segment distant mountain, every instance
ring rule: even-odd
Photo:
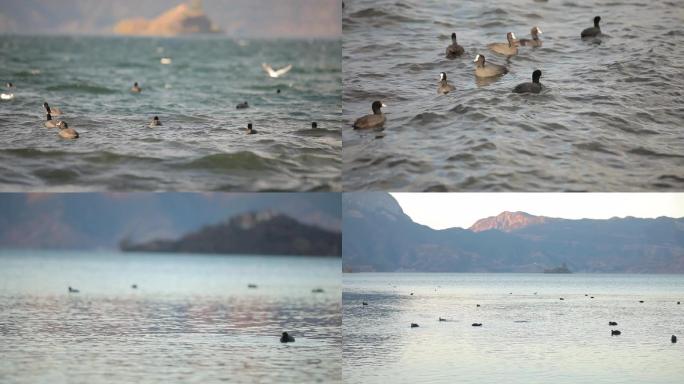
[[[140,244],[132,244],[126,240],[122,241],[121,247],[122,251],[137,252],[172,252],[226,254],[292,255],[325,256],[341,256],[341,233],[325,230],[315,226],[304,224],[285,215],[267,211],[246,213],[232,218],[226,222],[218,224],[206,226],[195,232],[186,235],[177,240],[166,240],[162,239]]]
[[[529,226],[546,222],[550,219],[542,216],[534,216],[524,212],[510,212],[506,211],[498,215],[479,220],[468,229],[474,232],[478,232],[495,229],[505,232],[509,232]]]
[[[160,238],[175,238],[208,224],[212,224],[246,212],[272,210],[297,218],[300,222],[332,231],[339,231],[341,226],[341,206],[339,194],[335,193],[118,193],[68,193],[62,194],[19,193],[15,194],[0,194],[0,248],[69,249],[117,249],[119,241],[125,237],[136,244]]]
[[[469,272],[541,272],[556,268],[564,263],[571,272],[684,273],[684,218],[670,218],[644,219],[629,217],[604,220],[570,220],[535,216],[523,213],[506,213],[477,222],[470,230],[458,228],[437,230],[415,223],[405,214],[392,196],[386,193],[345,193],[342,198],[343,220],[343,268],[347,271],[388,271]]]
[[[196,0],[189,4],[183,3],[165,12],[159,16],[150,20],[143,18],[139,18],[125,19],[118,22],[114,28],[114,32],[118,34],[131,35],[173,36],[191,34],[200,34],[215,33],[220,31],[218,27],[212,25],[212,23],[204,12],[201,1]]]

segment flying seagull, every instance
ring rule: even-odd
[[[265,63],[262,63],[262,68],[267,72],[269,76],[273,78],[277,78],[285,74],[291,70],[292,69],[292,65],[290,64],[285,67],[275,70],[269,65]]]

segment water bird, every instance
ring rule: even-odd
[[[7,82],[9,83],[6,83],[6,88],[8,89],[8,93],[4,93],[0,94],[0,99],[5,100],[12,100],[14,97],[13,88],[14,90],[14,86],[11,82]]]
[[[592,299],[594,299],[594,296],[589,297]]]
[[[486,63],[485,55],[478,54],[473,62],[477,63],[476,66],[475,73],[476,77],[490,77],[502,75],[508,73],[508,69],[504,66],[490,63]]]
[[[249,108],[248,102],[246,101],[243,102],[236,105],[236,109],[244,109]]]
[[[671,338],[671,343],[676,343],[677,341],[677,337],[674,335],[672,335]]]
[[[245,132],[249,135],[250,134],[256,134],[259,132],[255,130],[254,131],[252,124],[253,123],[248,123],[247,130],[247,132]]]
[[[58,131],[59,136],[65,139],[74,139],[79,138],[79,133],[72,128],[69,128],[67,122],[63,121],[59,121],[57,124],[58,129],[59,127],[59,133]]]
[[[290,64],[282,68],[275,70],[269,65],[265,63],[262,63],[262,67],[267,73],[271,78],[277,78],[284,75],[289,72],[292,68],[292,65]]]
[[[138,83],[139,82],[135,82],[133,86],[130,90],[131,92],[136,93],[140,93],[142,90]]]
[[[278,87],[277,92],[278,95],[279,93],[280,95],[281,91]]]
[[[617,330],[611,330],[611,336],[614,336],[621,335],[621,331]]]
[[[538,93],[542,90],[542,86],[539,80],[542,74],[541,70],[538,69],[533,72],[532,77],[532,82],[523,83],[519,84],[514,88],[512,92],[517,93]]]
[[[507,43],[491,43],[486,46],[493,52],[507,56],[517,55],[518,51],[518,42],[516,37],[513,32],[508,32],[506,36],[507,36]]]
[[[250,283],[249,285],[248,283],[248,288],[252,289],[256,289],[258,286],[256,284]]]
[[[618,323],[613,321],[609,321],[609,326],[617,326],[618,324]]]
[[[560,297],[560,300],[562,301],[565,299],[562,297]]]
[[[172,63],[172,59],[167,57],[163,57],[165,58],[161,58],[160,63],[163,65],[170,65]]]
[[[454,85],[449,84],[447,80],[447,76],[445,72],[440,72],[440,80],[439,85],[437,91],[438,94],[447,94],[455,89]]]
[[[593,20],[594,24],[594,26],[589,28],[584,29],[581,33],[581,37],[583,38],[590,37],[595,37],[601,34],[601,30],[599,26],[599,21],[600,23],[601,17],[599,16],[595,16]]]
[[[152,120],[150,121],[149,125],[150,127],[157,126],[162,126],[162,124],[159,119],[158,116],[154,116]]]
[[[438,321],[443,322],[447,320],[445,319],[440,317],[439,316]]]
[[[476,307],[480,307],[480,304],[476,304]]]
[[[80,291],[78,289],[72,288],[70,285],[68,288],[68,292],[71,293],[79,293]]]
[[[311,292],[314,293],[322,293],[325,291],[321,288],[315,288],[314,290],[313,288]]]
[[[415,294],[412,292],[409,294],[412,296]]]
[[[472,326],[475,327],[481,327],[482,325],[482,323],[472,323]]]
[[[543,33],[542,32],[541,30],[538,26],[534,26],[531,30],[530,34],[531,32],[532,39],[519,39],[518,41],[521,46],[527,46],[538,47],[542,45],[542,41],[540,40],[538,35]]]
[[[291,336],[287,333],[289,332],[283,332],[281,337],[280,340],[281,343],[295,342],[295,341],[294,337]]]
[[[446,58],[451,59],[453,59],[463,54],[464,52],[464,48],[457,43],[457,37],[455,32],[451,34],[451,38],[452,44],[450,45],[446,48]]]
[[[44,102],[43,106],[47,113],[57,116],[62,115],[63,113],[60,108],[56,107],[50,107],[48,103],[46,102]]]
[[[318,128],[317,123],[318,122],[312,122],[311,124],[311,128],[313,129],[317,129]]]
[[[680,305],[680,301],[679,302],[678,300],[677,305]]]
[[[133,289],[137,289],[138,288],[137,284],[132,284],[131,287]]]
[[[46,115],[46,120],[44,124],[45,127],[48,128],[57,128],[58,126],[59,121],[56,121],[52,120],[52,117],[50,113],[48,112]]]
[[[639,303],[644,303],[644,301],[643,300],[639,300]]]
[[[363,301],[362,304],[363,306],[367,306],[369,304],[365,301]]]
[[[411,328],[415,328],[420,326],[419,325],[415,323],[411,323]]]
[[[379,128],[383,126],[386,120],[384,115],[380,109],[387,106],[380,101],[374,101],[372,104],[372,108],[373,114],[366,115],[356,120],[353,125],[354,129],[370,129]]]

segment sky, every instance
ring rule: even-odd
[[[442,229],[455,227],[468,228],[478,220],[491,216],[495,216],[504,211],[522,211],[533,215],[572,219],[592,218],[597,219],[631,216],[643,218],[652,218],[663,216],[680,218],[684,216],[684,193],[391,193],[401,206],[405,213],[418,223],[426,225],[434,229]]]
[[[182,3],[190,3],[190,0],[0,0],[0,33],[39,34],[111,34],[116,23],[123,19],[141,17],[150,19]],[[219,27],[228,35],[238,37],[332,38],[341,36],[341,0],[203,0],[203,7],[210,20]]]

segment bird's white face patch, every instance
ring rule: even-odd
[[[536,29],[539,34],[542,34],[542,30],[538,27]]]
[[[442,80],[444,79],[444,73],[440,73],[439,79]]]
[[[478,53],[474,60],[474,62],[477,62],[479,60],[480,56]]]
[[[386,104],[383,103],[381,104],[383,108],[386,107]]]
[[[511,35],[512,39],[516,39],[516,37],[514,33],[511,33]]]

